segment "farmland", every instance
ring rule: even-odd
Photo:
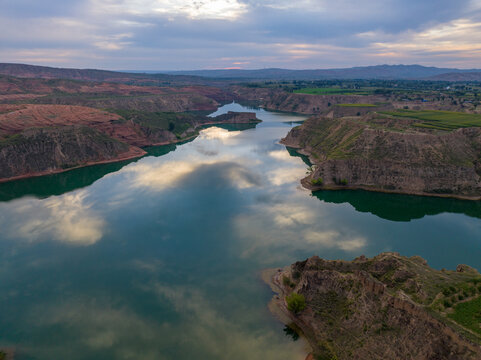
[[[379,112],[382,114],[397,117],[410,118],[422,121],[423,122],[414,124],[414,126],[448,131],[460,128],[473,127],[481,127],[481,114],[474,114],[457,112],[432,110],[422,110],[418,111],[412,110],[404,110]]]

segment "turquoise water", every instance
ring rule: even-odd
[[[330,259],[351,259],[361,254],[371,256],[383,251],[397,251],[405,255],[421,255],[435,268],[453,268],[461,262],[481,269],[481,204],[476,202],[351,191],[310,193],[299,186],[307,167],[302,158],[277,143],[303,117],[244,108],[230,103],[217,111],[254,110],[263,121],[256,127],[208,127],[194,140],[184,144],[149,149],[149,155],[135,161],[90,167],[51,176],[0,184],[0,346],[14,347],[19,359],[302,359],[302,343],[285,335],[282,325],[269,313],[267,306],[272,294],[259,276],[262,269],[283,266],[315,254]]]

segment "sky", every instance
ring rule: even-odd
[[[481,0],[234,0],[0,0],[0,62],[24,63],[49,66],[122,70],[184,70],[234,68],[253,69],[274,67],[296,69],[334,68],[383,64],[419,64],[429,66],[467,68],[481,68]]]

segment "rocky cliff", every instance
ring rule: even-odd
[[[90,164],[123,160],[144,155],[145,151],[111,138],[94,129],[83,126],[66,126],[51,128],[34,128],[25,130],[18,134],[10,136],[0,142],[0,168],[1,180],[32,176],[63,171],[67,169]]]
[[[405,258],[396,253],[384,253],[370,259],[362,256],[351,261],[329,261],[314,257],[294,264],[284,270],[278,270],[271,279],[273,287],[278,294],[273,300],[275,308],[284,314],[286,322],[293,321],[291,325],[301,330],[312,346],[314,359],[434,359],[481,359],[481,330],[457,319],[456,315],[463,304],[479,302],[481,290],[481,277],[477,271],[466,266],[458,266],[457,271],[434,270],[420,257]],[[294,311],[287,300],[294,292],[305,303]],[[476,313],[467,315],[476,318]]]
[[[311,174],[301,182],[304,186],[313,190],[322,189],[356,188],[368,190],[477,199],[481,198],[481,128],[463,128],[448,132],[433,131],[415,127],[413,121],[408,119],[384,119],[375,114],[362,118],[357,117],[336,119],[318,117],[309,119],[301,126],[294,128],[282,142],[286,145],[298,149],[309,157],[314,166]]]

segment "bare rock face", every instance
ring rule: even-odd
[[[274,275],[273,280],[280,290],[277,299],[277,305],[304,334],[312,346],[314,358],[323,359],[438,359],[481,359],[480,335],[475,335],[449,319],[449,309],[442,308],[441,299],[449,289],[456,289],[465,283],[481,281],[481,275],[471,268],[469,273],[439,271],[429,268],[423,259],[417,257],[407,258],[395,253],[384,253],[372,258],[360,257],[350,261],[328,261],[315,257],[294,264],[289,268]],[[294,292],[305,297],[306,307],[297,313],[287,310],[285,296]],[[470,334],[469,340],[465,335]]]
[[[116,161],[141,156],[145,154],[143,150],[126,144],[105,135],[94,129],[83,126],[65,126],[52,128],[32,128],[7,138],[0,143],[0,173],[3,180],[58,172],[66,169],[93,163]]]
[[[300,149],[316,166],[311,175],[302,181],[304,186],[314,189],[359,188],[368,190],[477,199],[481,198],[481,128],[465,128],[443,133],[415,130],[407,124],[396,124],[397,128],[392,128],[387,119],[386,123],[376,124],[349,119],[310,118],[301,126],[293,129],[282,142],[288,146]]]

